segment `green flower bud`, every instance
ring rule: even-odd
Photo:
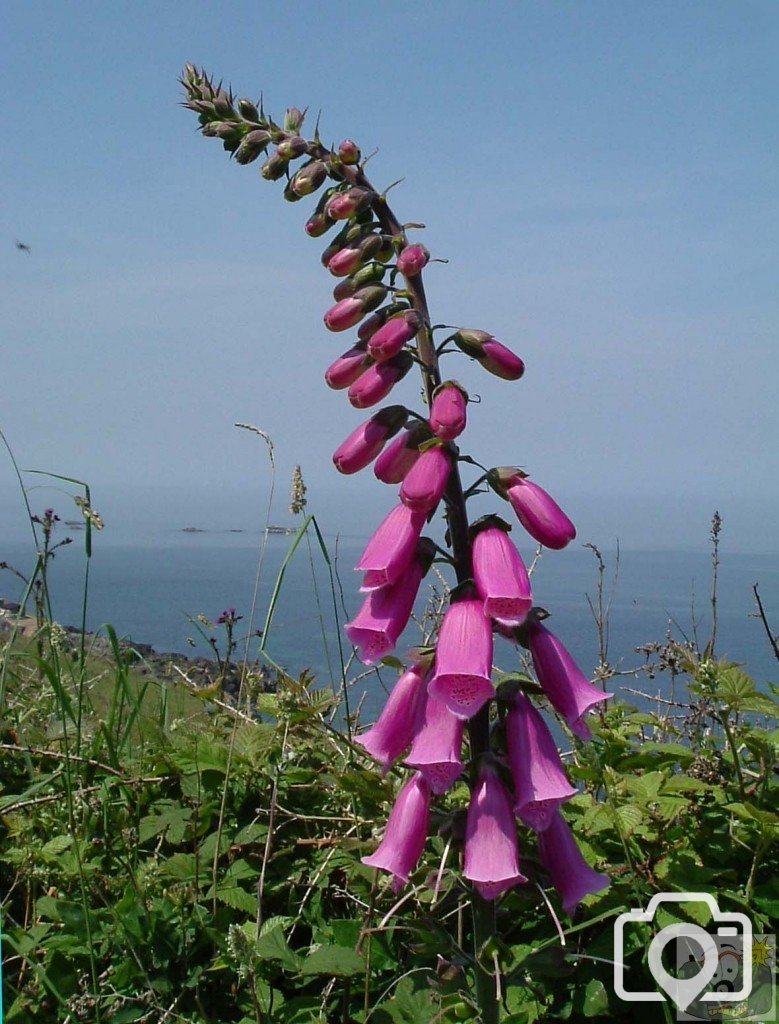
[[[277,153],[273,153],[265,163],[261,167],[260,172],[264,179],[273,181],[277,180],[285,175],[287,167],[287,161],[280,157]]]
[[[278,145],[277,152],[284,159],[288,161],[297,158],[305,153],[308,145],[305,139],[299,136],[295,136],[281,140]]]
[[[259,122],[260,118],[259,112],[255,104],[245,98],[237,100],[237,107],[240,114],[244,119],[250,122],[255,123]]]

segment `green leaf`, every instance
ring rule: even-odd
[[[286,939],[284,932],[289,922],[288,918],[271,918],[263,924],[260,935],[255,944],[255,952],[259,959],[266,960],[279,961],[287,970],[298,970],[300,961],[298,957],[290,947]]]
[[[60,835],[53,838],[44,845],[41,851],[42,856],[48,859],[56,858],[71,846],[73,839],[71,835]]]
[[[603,982],[598,979],[592,979],[587,983],[584,994],[583,1007],[584,1016],[588,1018],[596,1017],[606,1013],[608,1010],[608,994]]]
[[[256,896],[248,892],[237,885],[220,885],[216,891],[216,896],[219,901],[234,909],[239,910],[252,914],[256,913],[257,907],[257,900]]]
[[[365,961],[351,948],[333,945],[320,947],[308,956],[301,966],[299,973],[304,976],[315,975],[322,975],[342,977],[351,977],[365,972]]]

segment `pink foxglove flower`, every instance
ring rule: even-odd
[[[400,492],[401,501],[413,509],[428,512],[437,506],[445,490],[451,470],[451,458],[447,448],[436,445],[422,453],[405,477]]]
[[[473,540],[473,575],[477,590],[484,603],[484,612],[501,625],[511,627],[521,624],[532,606],[532,594],[529,576],[519,553],[509,538],[502,522],[497,516],[490,519],[495,525],[488,525],[477,532]]]
[[[562,898],[563,908],[567,914],[572,915],[584,896],[599,893],[610,885],[608,876],[598,873],[586,863],[576,842],[571,829],[559,812],[556,812],[547,828],[539,834],[539,853],[541,861],[548,872],[555,888]]]
[[[357,570],[366,573],[361,591],[368,592],[379,589],[395,582],[406,570],[415,553],[422,528],[425,522],[425,513],[415,512],[401,503],[387,515],[370,540],[356,566]]]
[[[373,664],[394,649],[398,639],[408,623],[420,583],[430,562],[418,554],[410,562],[406,571],[395,583],[369,593],[354,619],[346,625],[345,630],[350,641],[357,649],[364,664]]]
[[[408,353],[402,352],[389,361],[372,364],[349,388],[348,397],[351,404],[356,408],[367,408],[376,404],[388,395],[396,383],[400,381],[408,372],[413,364],[412,356]]]
[[[419,445],[430,437],[429,431],[424,424],[415,424],[414,426],[400,434],[382,453],[375,463],[374,472],[377,478],[387,484],[400,484],[420,456]]]
[[[394,877],[394,888],[397,893],[407,882],[423,851],[429,827],[430,789],[420,774],[415,774],[401,790],[390,814],[383,838],[375,853],[362,859],[363,864],[390,872]]]
[[[421,322],[419,315],[414,311],[407,311],[389,319],[372,334],[368,343],[368,349],[372,357],[378,361],[387,360],[401,352],[406,344],[413,340],[420,328]]]
[[[512,381],[522,377],[525,369],[523,360],[507,347],[493,338],[485,342],[482,347],[482,354],[479,360],[482,366],[493,374],[501,378]]]
[[[568,780],[554,740],[541,715],[526,696],[519,693],[506,719],[506,737],[509,761],[514,782],[515,808],[522,822],[539,832],[547,828],[559,806],[576,794],[576,790]]]
[[[529,534],[542,545],[557,550],[564,548],[576,535],[576,529],[571,521],[547,492],[519,472],[504,484],[506,495],[522,525]]]
[[[497,376],[509,380],[517,380],[523,375],[525,367],[521,358],[487,332],[473,329],[462,329],[455,334],[453,338],[456,345],[464,352],[473,358],[477,359],[485,369]]]
[[[402,428],[407,418],[407,410],[402,406],[387,406],[358,427],[339,447],[333,455],[333,462],[340,473],[351,474],[364,468],[371,463],[382,450],[387,441]]]
[[[410,751],[405,763],[422,773],[434,794],[441,794],[450,789],[464,769],[461,757],[464,726],[464,720],[452,714],[442,702],[424,693],[417,708],[418,717],[417,728]]]
[[[595,705],[613,696],[593,686],[586,678],[558,638],[538,622],[533,622],[528,631],[528,640],[534,666],[538,679],[551,703],[566,722],[574,734],[585,741],[592,738],[585,720],[586,712]]]
[[[481,600],[467,598],[451,604],[444,617],[440,630],[436,653],[435,674],[428,688],[429,695],[445,704],[452,713],[464,719],[472,718],[495,693],[491,678],[493,646],[492,627],[484,613]]]
[[[380,763],[385,774],[391,766],[411,744],[418,715],[420,699],[425,697],[425,680],[427,669],[419,665],[415,665],[402,674],[393,688],[378,719],[374,725],[354,740]]]
[[[328,329],[333,332],[340,332],[356,325],[365,315],[373,310],[383,302],[387,292],[385,288],[378,285],[369,285],[358,290],[354,295],[343,299],[325,313],[324,322]]]
[[[445,441],[451,441],[458,437],[464,430],[466,426],[466,408],[468,400],[467,394],[454,381],[447,381],[436,389],[432,402],[429,419],[430,427],[435,435]]]
[[[329,387],[335,390],[341,390],[350,386],[368,368],[369,360],[366,354],[366,345],[358,344],[345,352],[331,364],[325,374],[325,380]]]
[[[407,277],[416,276],[425,266],[430,259],[430,255],[427,249],[421,244],[415,243],[410,245],[405,246],[398,256],[397,263],[397,268],[400,273]]]
[[[477,783],[472,793],[467,816],[463,875],[472,882],[483,899],[495,900],[514,885],[528,881],[520,869],[516,826],[509,793],[494,768],[488,765],[482,765]]]

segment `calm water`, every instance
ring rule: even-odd
[[[150,542],[122,545],[96,538],[90,573],[88,628],[93,631],[110,622],[120,635],[153,645],[158,652],[209,653],[190,620],[201,613],[214,620],[224,608],[236,607],[247,625],[257,565],[258,545],[248,534],[216,533],[184,534],[171,531]],[[610,660],[627,668],[640,664],[643,657],[634,651],[639,644],[662,639],[673,619],[684,632],[691,633],[693,598],[701,647],[710,636],[710,556],[704,553],[676,553],[623,551],[610,623]],[[313,579],[317,580],[331,664],[338,666],[338,627],[346,619],[340,607],[336,623],[326,568],[313,536],[314,577],[305,538],[289,565],[268,642],[269,655],[295,673],[310,667],[324,686],[330,679]],[[756,613],[751,585],[759,581],[762,598],[775,626],[779,621],[779,556],[733,555],[725,551],[721,555],[717,653],[744,664],[760,683],[777,676],[776,665]],[[534,573],[535,600],[552,612],[551,629],[560,636],[588,675],[597,661],[597,634],[585,594],[596,595],[596,567],[592,553],[577,547],[544,555]],[[54,617],[66,625],[80,622],[84,567],[83,534],[73,533],[75,543],[59,552],[50,570]],[[359,605],[358,576],[351,568],[365,544],[363,538],[326,539],[342,581],[345,606],[351,615]],[[271,592],[291,538],[271,536],[266,551],[254,627],[262,627]],[[0,542],[0,558],[28,573],[34,561],[29,544]],[[7,572],[0,574],[0,596],[18,598],[17,580]],[[509,669],[517,658],[509,646],[496,641],[496,662]],[[398,652],[420,640],[419,630],[412,625],[398,647]],[[368,682],[369,693],[379,684]]]

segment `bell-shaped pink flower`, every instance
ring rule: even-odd
[[[428,688],[428,695],[443,702],[453,714],[464,719],[472,718],[495,693],[491,678],[493,639],[491,624],[484,613],[481,600],[466,598],[450,605],[441,624],[436,651],[435,674]]]
[[[407,418],[407,410],[402,405],[385,407],[358,427],[339,447],[333,455],[333,462],[340,473],[351,474],[364,468],[371,463],[382,450],[387,441],[402,428]]]
[[[411,744],[419,712],[420,700],[425,698],[425,680],[428,669],[416,664],[401,675],[392,690],[377,721],[374,725],[355,739],[371,756],[380,763],[385,773]]]
[[[430,255],[427,249],[421,244],[415,243],[410,245],[405,246],[398,256],[397,263],[397,268],[400,273],[407,277],[417,276],[430,259]]]
[[[493,374],[501,378],[512,381],[521,378],[524,373],[525,367],[523,360],[507,347],[493,338],[483,343],[481,356],[479,360],[482,366]]]
[[[377,478],[387,484],[400,484],[420,456],[419,445],[430,437],[427,427],[422,424],[416,424],[403,432],[389,445],[385,449],[376,461],[374,468],[374,472]]]
[[[542,545],[556,550],[564,548],[576,535],[576,529],[571,521],[547,492],[527,478],[518,473],[505,484],[506,495],[522,525],[529,534]]]
[[[426,694],[422,694],[417,709],[418,718],[411,748],[405,763],[421,772],[434,794],[441,794],[450,789],[464,769],[461,757],[464,724],[464,720],[452,714],[442,702]]]
[[[396,893],[406,884],[423,851],[429,826],[430,790],[422,776],[417,773],[402,788],[390,813],[383,838],[375,853],[362,859],[362,863],[391,873],[394,877],[394,888]]]
[[[428,512],[437,506],[445,490],[451,470],[451,458],[447,448],[436,445],[423,452],[404,478],[400,491],[400,498],[403,503],[414,509]]]
[[[325,380],[329,387],[335,390],[341,390],[350,386],[368,368],[369,360],[366,354],[366,345],[358,344],[345,352],[331,364],[325,374]]]
[[[356,566],[357,570],[366,573],[361,591],[368,592],[379,589],[395,582],[406,570],[415,553],[422,528],[425,522],[425,513],[415,512],[401,503],[388,514],[370,540]]]
[[[368,343],[368,349],[372,357],[378,361],[382,361],[392,358],[402,351],[405,345],[415,337],[420,328],[421,322],[419,315],[412,309],[389,319],[372,334]]]
[[[554,740],[541,715],[526,696],[519,693],[506,719],[506,738],[515,794],[515,808],[522,822],[540,833],[548,827],[558,807],[578,792],[568,780]]]
[[[395,583],[369,593],[354,619],[344,628],[350,641],[357,649],[364,664],[373,664],[394,649],[398,639],[408,623],[419,586],[428,566],[418,553],[410,562],[406,571]]]
[[[560,640],[538,622],[532,622],[528,631],[528,640],[534,666],[539,681],[551,703],[566,722],[574,734],[585,741],[592,738],[585,720],[586,712],[595,705],[613,696],[598,689],[588,681]]]
[[[555,889],[560,894],[565,912],[571,916],[584,896],[600,892],[610,885],[609,877],[597,872],[586,863],[577,844],[570,827],[558,811],[554,813],[548,827],[540,833],[538,839],[540,859],[550,876]]]
[[[402,379],[408,372],[413,364],[411,353],[402,352],[387,362],[375,363],[362,373],[349,388],[348,397],[351,404],[356,408],[366,408],[376,404],[388,395],[396,383]]]
[[[483,764],[480,769],[477,783],[472,793],[467,815],[463,875],[469,879],[482,897],[487,900],[495,900],[514,885],[528,881],[520,869],[517,833],[510,795],[493,766]]]
[[[490,525],[478,531],[473,539],[472,549],[473,557],[473,575],[477,590],[484,603],[484,612],[502,626],[513,627],[521,624],[532,606],[532,596],[530,579],[518,551],[509,538],[505,529],[498,525]],[[494,517],[496,523],[503,522]]]
[[[436,389],[431,405],[429,421],[432,432],[438,437],[445,441],[452,441],[465,430],[467,418],[466,410],[468,399],[467,394],[454,381],[447,381]]]

